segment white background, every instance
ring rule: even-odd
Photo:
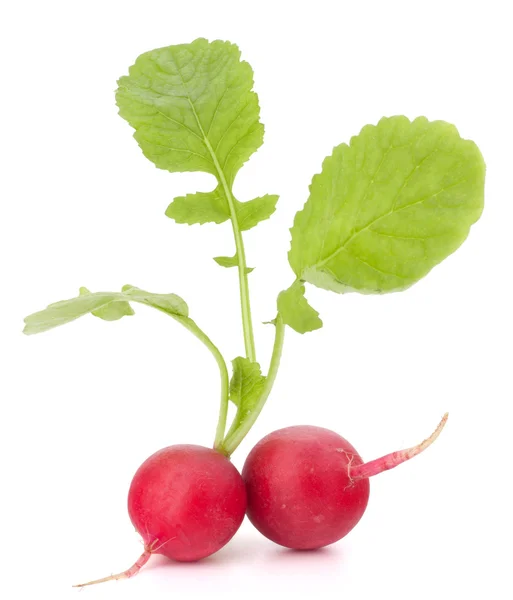
[[[279,597],[420,600],[431,598],[511,598],[511,486],[511,278],[512,164],[511,23],[506,14],[507,2],[228,2],[91,1],[87,2],[9,2],[1,10],[1,303],[1,559],[0,596],[11,599],[77,597],[94,599]],[[274,392],[256,427],[233,457],[239,469],[253,444],[276,427],[305,423],[331,427],[349,439],[367,460],[422,440],[448,409],[451,418],[440,440],[421,457],[372,481],[371,501],[364,519],[346,539],[318,553],[293,553],[268,542],[246,522],[236,538],[219,554],[198,564],[178,565],[156,558],[138,577],[77,592],[70,585],[125,569],[135,561],[142,547],[126,515],[126,494],[133,472],[146,457],[165,445],[182,442],[211,445],[217,414],[218,374],[211,356],[189,333],[158,312],[136,306],[137,316],[110,324],[89,317],[32,339],[21,335],[22,317],[52,302],[74,296],[82,284],[93,290],[117,290],[127,282],[155,292],[176,292],[186,299],[193,316],[230,359],[243,352],[236,271],[218,267],[210,257],[234,252],[229,226],[180,227],[163,215],[172,197],[212,186],[208,175],[160,172],[144,158],[113,103],[116,81],[142,51],[191,40],[200,36],[236,41],[253,68],[266,130],[265,144],[239,174],[234,191],[242,201],[267,192],[281,194],[276,215],[246,235],[251,287],[259,360],[266,366],[274,330],[259,323],[274,316],[276,294],[293,280],[286,256],[292,217],[307,198],[309,181],[331,149],[383,115],[402,114],[454,121],[462,135],[478,142],[487,163],[486,209],[463,247],[408,292],[379,297],[339,296],[311,288],[307,293],[326,323],[322,330],[302,337],[288,330],[282,368]]]

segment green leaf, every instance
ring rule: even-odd
[[[196,224],[213,223],[220,224],[230,219],[230,209],[224,193],[222,187],[218,186],[213,192],[199,192],[175,198],[168,207],[165,214],[177,222],[191,225]],[[234,201],[235,210],[241,231],[245,231],[254,227],[261,221],[269,218],[275,212],[278,195],[266,195],[247,202]]]
[[[218,257],[214,257],[214,261],[219,265],[226,268],[237,267],[238,265],[238,258],[237,254],[232,257],[226,257],[222,256]],[[247,275],[252,272],[255,268],[247,267],[245,271]]]
[[[247,202],[242,203],[237,201],[236,206],[237,213],[239,224],[241,231],[249,230],[254,227],[260,222],[267,219],[275,212],[279,195],[265,195]]]
[[[304,296],[305,290],[305,286],[297,280],[292,286],[279,294],[277,303],[278,305],[278,311],[282,316],[284,323],[288,325],[299,333],[304,333],[321,328],[323,324],[318,312],[311,307]]]
[[[129,71],[129,75],[119,78],[116,99],[120,114],[135,130],[134,136],[145,155],[159,168],[174,172],[199,171],[213,174],[220,185],[212,192],[191,194],[174,199],[165,213],[180,223],[225,222],[230,216],[230,204],[226,194],[232,196],[231,189],[236,174],[249,157],[262,145],[264,128],[259,119],[258,97],[253,91],[253,72],[248,63],[240,60],[240,52],[236,45],[227,42],[198,39],[191,43],[161,48],[140,55]],[[233,200],[233,207],[242,219],[242,229],[249,229],[273,213],[277,196],[265,196],[246,203]]]
[[[151,293],[136,287],[129,285],[125,285],[122,289],[124,297],[128,300],[138,302],[150,306],[167,313],[171,316],[180,317],[188,317],[188,307],[186,303],[182,298],[175,294],[159,294]]]
[[[161,48],[142,54],[129,70],[129,75],[119,78],[116,98],[120,114],[136,130],[134,135],[144,154],[160,168],[174,172],[201,171],[218,175],[217,161],[231,184],[240,167],[263,142],[263,126],[259,121],[259,109],[257,96],[253,91],[253,73],[249,64],[240,60],[240,52],[237,46],[228,42],[198,39],[191,43]]]
[[[28,335],[44,332],[72,321],[84,315],[91,313],[105,320],[115,320],[124,316],[121,312],[132,314],[130,305],[126,306],[128,302],[133,301],[152,306],[182,321],[188,320],[188,309],[186,303],[179,297],[173,294],[152,294],[131,286],[124,286],[122,292],[103,292],[91,293],[85,288],[81,288],[79,297],[51,304],[44,310],[25,317],[25,327],[23,332]]]
[[[230,384],[230,399],[238,408],[236,419],[238,423],[242,422],[246,417],[253,410],[261,395],[266,378],[261,374],[261,370],[259,364],[242,357],[238,357],[232,361],[233,367],[233,375]],[[233,428],[237,424],[231,424]]]
[[[332,155],[325,159],[321,173],[314,176],[310,189],[310,196],[303,209],[295,216],[289,261],[298,279],[338,292],[384,293],[406,289],[427,274],[431,269],[459,247],[468,235],[471,225],[477,221],[483,209],[485,166],[481,153],[473,142],[462,139],[453,125],[441,121],[429,122],[424,116],[410,122],[406,117],[383,118],[376,126],[367,126],[347,145],[343,144],[335,148]]]
[[[124,285],[121,292],[106,292],[92,293],[85,287],[80,288],[80,295],[74,298],[49,305],[45,310],[32,314],[25,318],[25,327],[23,332],[28,335],[44,332],[74,320],[88,313],[108,321],[117,320],[123,316],[134,314],[128,302],[138,302],[155,308],[167,314],[177,321],[201,341],[211,352],[219,368],[221,379],[221,406],[225,416],[229,400],[229,389],[228,374],[225,361],[218,349],[209,338],[188,315],[188,307],[184,300],[174,294],[154,294],[130,285]],[[221,418],[219,428],[223,434],[225,423]]]
[[[96,310],[91,311],[92,315],[106,321],[113,321],[118,320],[124,316],[130,316],[135,313],[129,303],[124,301],[113,301]],[[79,290],[80,296],[89,295],[92,293],[86,288],[82,286]]]
[[[168,207],[165,214],[179,223],[192,225],[211,222],[219,224],[227,221],[230,217],[230,211],[225,197],[219,185],[213,192],[197,192],[197,193],[175,198]]]

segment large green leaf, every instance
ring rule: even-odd
[[[174,294],[153,294],[132,286],[126,285],[121,292],[103,292],[91,293],[85,288],[81,288],[79,296],[71,299],[51,304],[45,309],[25,318],[25,324],[24,333],[28,335],[47,331],[56,327],[70,322],[80,317],[90,313],[105,320],[116,320],[126,315],[132,315],[133,311],[128,303],[134,301],[156,308],[179,320],[189,323],[188,314],[188,308],[184,300]]]
[[[366,293],[380,293],[400,290],[409,287],[460,246],[467,236],[471,225],[480,217],[483,207],[485,166],[477,146],[471,141],[461,139],[455,127],[442,121],[430,122],[422,117],[411,122],[405,117],[383,118],[377,126],[367,126],[347,145],[343,144],[335,148],[333,154],[325,159],[321,173],[313,178],[309,200],[295,218],[289,259],[297,278],[341,292],[354,290]]]
[[[310,196],[303,209],[295,216],[289,261],[298,280],[338,292],[383,293],[404,290],[416,282],[461,245],[483,210],[485,166],[481,153],[472,141],[462,139],[453,125],[441,121],[429,122],[424,116],[410,122],[406,117],[383,118],[376,126],[365,126],[359,135],[352,138],[350,145],[342,144],[334,149],[333,154],[325,159],[321,173],[314,176],[310,189]]]
[[[248,63],[240,60],[240,52],[236,45],[227,42],[198,39],[191,43],[156,49],[140,56],[129,70],[129,75],[120,78],[116,98],[120,114],[135,130],[134,136],[146,157],[153,161],[157,167],[173,172],[200,171],[213,174],[220,184],[213,192],[190,194],[175,199],[165,213],[180,223],[220,223],[230,218],[230,207],[243,218],[249,214],[254,216],[242,229],[248,229],[269,216],[274,210],[268,195],[245,204],[236,201],[231,190],[236,173],[249,158],[262,144],[264,128],[259,119],[258,97],[253,91],[253,72]]]

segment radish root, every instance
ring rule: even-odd
[[[364,464],[353,466],[349,465],[350,473],[350,479],[353,481],[368,478],[393,468],[404,462],[405,462],[418,455],[431,445],[438,437],[446,424],[448,417],[448,413],[445,413],[442,419],[434,432],[426,439],[421,443],[408,449],[394,452]]]
[[[129,579],[138,573],[145,564],[147,563],[154,551],[155,542],[148,546],[146,545],[143,553],[135,563],[134,565],[127,570],[121,573],[112,575],[104,578],[73,586],[75,588],[80,588],[103,583],[110,581],[125,579]]]

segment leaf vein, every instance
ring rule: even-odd
[[[437,192],[424,197],[414,202],[404,206],[396,210],[392,210],[378,217],[359,230],[353,232],[346,241],[327,257],[314,265],[313,268],[318,268],[323,266],[345,249],[360,233],[371,228],[375,224],[392,214],[395,214],[431,199],[435,198],[448,189],[450,189],[467,181],[465,178],[441,189]]]
[[[214,152],[218,152],[217,151],[222,141],[231,128],[239,118],[248,105],[248,101],[242,108],[237,114],[230,124],[225,130],[223,134],[219,140],[218,141],[215,148],[214,147]],[[234,146],[234,147],[238,144],[238,140]],[[225,163],[226,165],[226,160]],[[224,164],[223,167],[224,169]]]
[[[160,147],[173,151],[185,153],[197,156],[213,164],[213,163],[210,157],[209,157],[188,149],[182,149],[169,146],[161,144],[155,143],[154,146]]]
[[[406,280],[409,278],[399,275],[398,273],[386,271],[377,267],[365,260],[360,256],[353,251],[347,248],[344,248],[347,254],[348,254],[363,264],[376,271],[383,275],[392,276],[402,279]]]

